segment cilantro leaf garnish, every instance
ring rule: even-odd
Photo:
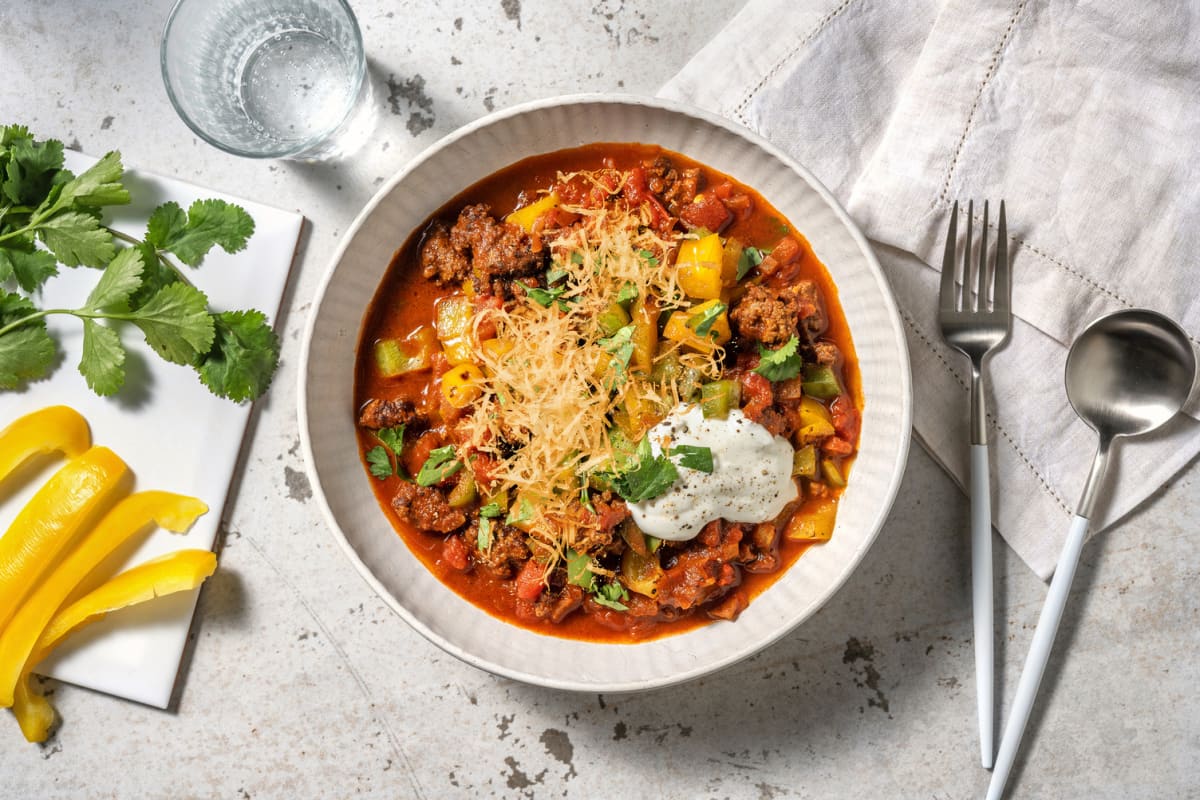
[[[452,476],[462,467],[462,463],[456,458],[454,445],[447,445],[431,451],[429,456],[416,477],[416,484],[423,486],[429,486],[440,482]]]
[[[397,457],[401,455],[403,451],[403,438],[405,429],[405,425],[401,424],[390,428],[382,428],[376,431],[374,435],[387,449]]]
[[[255,399],[265,393],[279,363],[280,342],[264,314],[256,310],[223,312],[213,316],[214,338],[212,346],[196,367],[202,381],[214,394],[239,402]]]
[[[714,464],[711,450],[709,447],[689,445],[676,445],[670,449],[670,455],[679,457],[678,466],[710,474],[714,471]]]
[[[575,251],[570,254],[570,260],[572,264],[578,265],[582,265],[584,262],[584,258],[583,254],[577,251]]]
[[[616,582],[598,585],[593,591],[593,600],[600,605],[620,611],[625,611],[629,608],[620,601],[629,599],[628,593],[624,587]]]
[[[612,336],[598,339],[597,342],[604,350],[612,355],[607,366],[612,375],[605,378],[605,387],[607,391],[612,391],[619,387],[625,380],[627,369],[634,351],[634,345],[631,338],[636,328],[632,323],[617,330]]]
[[[180,364],[191,364],[211,347],[215,336],[213,318],[208,312],[207,298],[199,289],[183,283],[174,283],[160,290],[139,309],[121,317],[130,320],[142,330],[148,344],[165,360]]]
[[[211,248],[218,245],[228,253],[235,253],[245,248],[247,239],[253,234],[255,225],[251,217],[241,207],[216,199],[195,200],[186,213],[177,203],[169,202],[158,207],[151,216],[148,223],[146,241],[159,250],[170,251],[188,266],[197,266]]]
[[[655,267],[659,266],[659,260],[651,250],[641,249],[638,254],[641,259],[646,262],[647,265],[651,267]]]
[[[557,267],[553,267],[548,269],[545,276],[547,284],[551,286],[568,275],[567,271]]]
[[[56,345],[47,332],[44,319],[36,316],[36,310],[31,302],[20,296],[0,289],[0,367],[0,389],[14,389],[23,382],[43,377],[55,361]]]
[[[478,512],[481,517],[488,518],[495,518],[499,517],[503,514],[503,510],[497,502],[490,502],[480,508]]]
[[[639,291],[635,285],[629,281],[625,281],[618,291],[615,300],[618,304],[626,304],[635,300],[639,297]]]
[[[568,583],[582,587],[586,591],[592,591],[596,578],[595,574],[590,570],[591,559],[588,555],[578,552],[571,548],[566,549],[566,567]]]
[[[506,524],[518,526],[533,519],[535,512],[535,508],[528,498],[524,497],[520,497],[516,506],[510,509],[505,521]]]
[[[366,452],[365,456],[370,474],[377,479],[383,480],[392,476],[395,474],[390,454],[383,445],[377,445]]]
[[[97,395],[106,396],[114,394],[123,386],[125,378],[124,363],[126,359],[126,352],[116,331],[92,319],[82,319],[84,335],[82,345],[82,354],[78,367],[87,384]]]
[[[613,480],[613,485],[619,495],[628,502],[636,503],[655,498],[667,492],[678,478],[678,472],[674,463],[664,455],[652,456],[648,438],[643,438],[638,446],[637,460],[634,466],[616,474]]]
[[[477,539],[476,542],[478,550],[485,551],[491,549],[492,539],[492,529],[493,523],[491,518],[482,515],[478,521]]]
[[[726,311],[727,305],[721,302],[717,302],[702,311],[691,316],[686,320],[686,325],[702,337],[711,335],[715,338],[716,334],[712,330],[713,326],[721,314]]]
[[[523,289],[527,297],[543,307],[547,308],[552,304],[557,303],[560,310],[567,311],[566,303],[571,302],[571,298],[561,299],[562,294],[567,291],[567,287],[553,287],[548,290],[530,286],[521,281],[514,282]]]
[[[15,279],[22,290],[27,293],[33,293],[49,278],[57,274],[57,259],[49,252],[34,249],[28,252],[17,249],[0,249],[0,283],[10,278]]]
[[[740,255],[737,266],[736,277],[738,281],[742,280],[749,271],[761,264],[764,258],[770,251],[764,250],[754,247],[744,247]]]
[[[765,348],[759,343],[760,362],[758,366],[753,370],[773,382],[778,382],[797,377],[801,372],[803,365],[802,359],[798,352],[799,340],[798,336],[792,336],[788,341],[777,349],[771,350]]]

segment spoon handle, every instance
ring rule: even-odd
[[[1002,794],[1044,673],[1067,600],[1089,524],[1087,517],[1076,515],[1073,519],[1048,592],[1015,693],[1012,709],[1002,736],[987,794],[987,800],[999,800]]]

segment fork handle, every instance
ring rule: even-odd
[[[994,754],[993,605],[993,573],[990,490],[988,446],[984,444],[971,444],[971,570],[979,734],[982,766],[986,769],[991,768]]]

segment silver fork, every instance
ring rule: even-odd
[[[967,209],[967,227],[960,276],[956,271],[956,258],[958,203],[954,204],[947,236],[940,284],[939,319],[943,340],[966,355],[971,361],[970,424],[971,566],[979,730],[982,767],[991,768],[994,756],[993,595],[990,488],[983,367],[989,355],[1006,341],[1011,331],[1011,284],[1004,201],[1000,205],[994,265],[988,268],[988,205],[985,200],[977,269],[972,269],[973,200]]]

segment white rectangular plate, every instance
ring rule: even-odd
[[[66,404],[78,410],[90,423],[94,443],[107,446],[127,462],[136,477],[135,488],[168,490],[201,498],[211,509],[184,536],[156,529],[127,560],[125,567],[182,548],[213,548],[251,408],[212,396],[190,368],[167,363],[153,353],[135,328],[122,329],[121,338],[128,351],[126,386],[110,399],[94,396],[77,370],[83,331],[78,319],[51,315],[47,323],[62,352],[62,359],[50,378],[30,385],[22,392],[0,392],[0,430],[17,417],[47,405]],[[116,613],[70,637],[36,670],[41,674],[164,709],[170,702],[198,593],[189,591]],[[245,201],[172,179],[130,171],[125,178],[134,202],[105,215],[112,227],[139,238],[144,235],[147,217],[156,206],[171,199],[186,209],[197,199],[215,197],[239,204],[254,218],[256,229],[245,250],[232,256],[215,247],[196,271],[183,267],[217,310],[257,308],[275,321],[304,219],[300,215]],[[79,307],[101,274],[96,269],[60,267],[60,274],[45,285],[40,304],[44,307]],[[6,530],[20,508],[61,462],[56,462],[0,504],[0,530]],[[78,173],[96,160],[68,150],[65,166]]]

